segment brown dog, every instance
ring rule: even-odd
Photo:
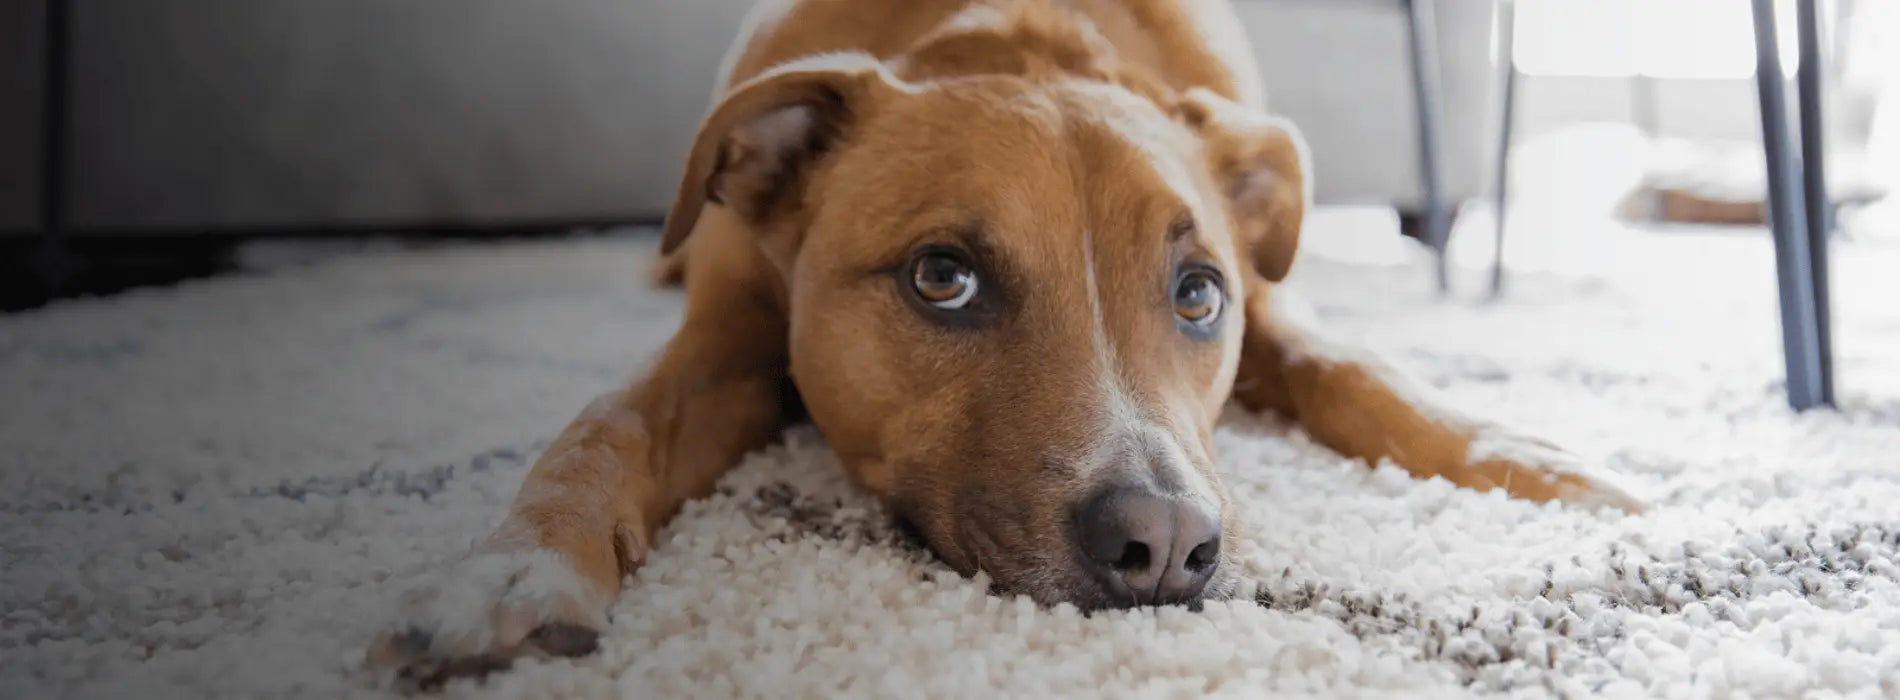
[[[641,381],[600,398],[567,427],[534,466],[507,521],[370,651],[371,664],[423,682],[496,668],[515,656],[590,652],[623,576],[644,560],[656,531],[686,499],[704,496],[738,459],[778,436],[798,400],[855,480],[916,529],[936,554],[961,573],[987,572],[1001,590],[1088,609],[1198,601],[1230,592],[1235,519],[1211,449],[1215,419],[1230,397],[1253,409],[1279,412],[1343,454],[1518,497],[1633,508],[1635,502],[1554,447],[1436,407],[1398,385],[1379,364],[1322,341],[1274,283],[1290,268],[1310,190],[1303,147],[1291,125],[1266,115],[1239,22],[1221,0],[791,0],[764,3],[738,41],[720,98],[698,134],[665,232],[666,272],[687,285],[685,323]]]

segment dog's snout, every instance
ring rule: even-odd
[[[1199,598],[1218,565],[1221,531],[1219,514],[1187,501],[1168,497],[1143,488],[1125,487],[1107,490],[1083,503],[1076,513],[1077,532],[1084,558],[1111,589],[1126,588],[1111,598],[1124,599],[1132,606],[1189,602]]]

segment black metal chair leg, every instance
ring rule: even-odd
[[[1810,278],[1815,309],[1815,324],[1820,377],[1818,402],[1831,407],[1835,402],[1831,334],[1831,308],[1829,274],[1829,242],[1832,229],[1832,202],[1827,193],[1825,163],[1825,123],[1823,118],[1822,89],[1824,58],[1820,49],[1816,0],[1797,0],[1797,30],[1800,60],[1797,81],[1801,135],[1801,162],[1805,197],[1806,229],[1812,270]]]
[[[1417,108],[1421,173],[1424,186],[1425,241],[1435,253],[1439,289],[1441,293],[1449,291],[1449,272],[1446,258],[1449,232],[1449,211],[1444,199],[1442,175],[1438,77],[1439,64],[1436,43],[1435,12],[1433,0],[1408,0],[1411,58]]]
[[[1494,254],[1490,278],[1490,294],[1493,299],[1503,296],[1504,278],[1504,246],[1506,230],[1506,215],[1508,203],[1509,160],[1514,122],[1515,85],[1517,77],[1514,61],[1514,3],[1508,0],[1499,4],[1498,28],[1499,36],[1499,62],[1502,75],[1500,100],[1501,104],[1496,165]]]
[[[1780,298],[1780,314],[1789,403],[1798,411],[1822,404],[1822,378],[1810,243],[1806,228],[1806,214],[1797,184],[1781,69],[1774,12],[1774,0],[1753,0],[1753,19],[1757,58],[1757,78],[1769,194],[1768,210],[1774,238]]]

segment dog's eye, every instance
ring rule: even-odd
[[[1202,269],[1188,269],[1181,272],[1176,282],[1173,301],[1175,312],[1182,320],[1194,325],[1203,327],[1211,324],[1218,319],[1226,300],[1217,276],[1210,271]]]
[[[928,253],[917,258],[912,267],[911,284],[921,299],[935,307],[953,310],[963,308],[974,298],[979,286],[979,281],[973,269],[957,257],[943,253]]]

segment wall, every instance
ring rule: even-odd
[[[1269,109],[1288,116],[1305,133],[1314,161],[1316,199],[1323,203],[1367,203],[1415,206],[1422,201],[1415,93],[1411,70],[1407,13],[1402,2],[1343,2],[1336,0],[1280,0],[1268,2],[1241,2],[1236,5],[1253,43],[1268,90]],[[1498,76],[1490,57],[1493,20],[1490,0],[1437,0],[1440,120],[1446,194],[1453,199],[1478,195],[1485,191],[1489,164],[1494,159]]]

